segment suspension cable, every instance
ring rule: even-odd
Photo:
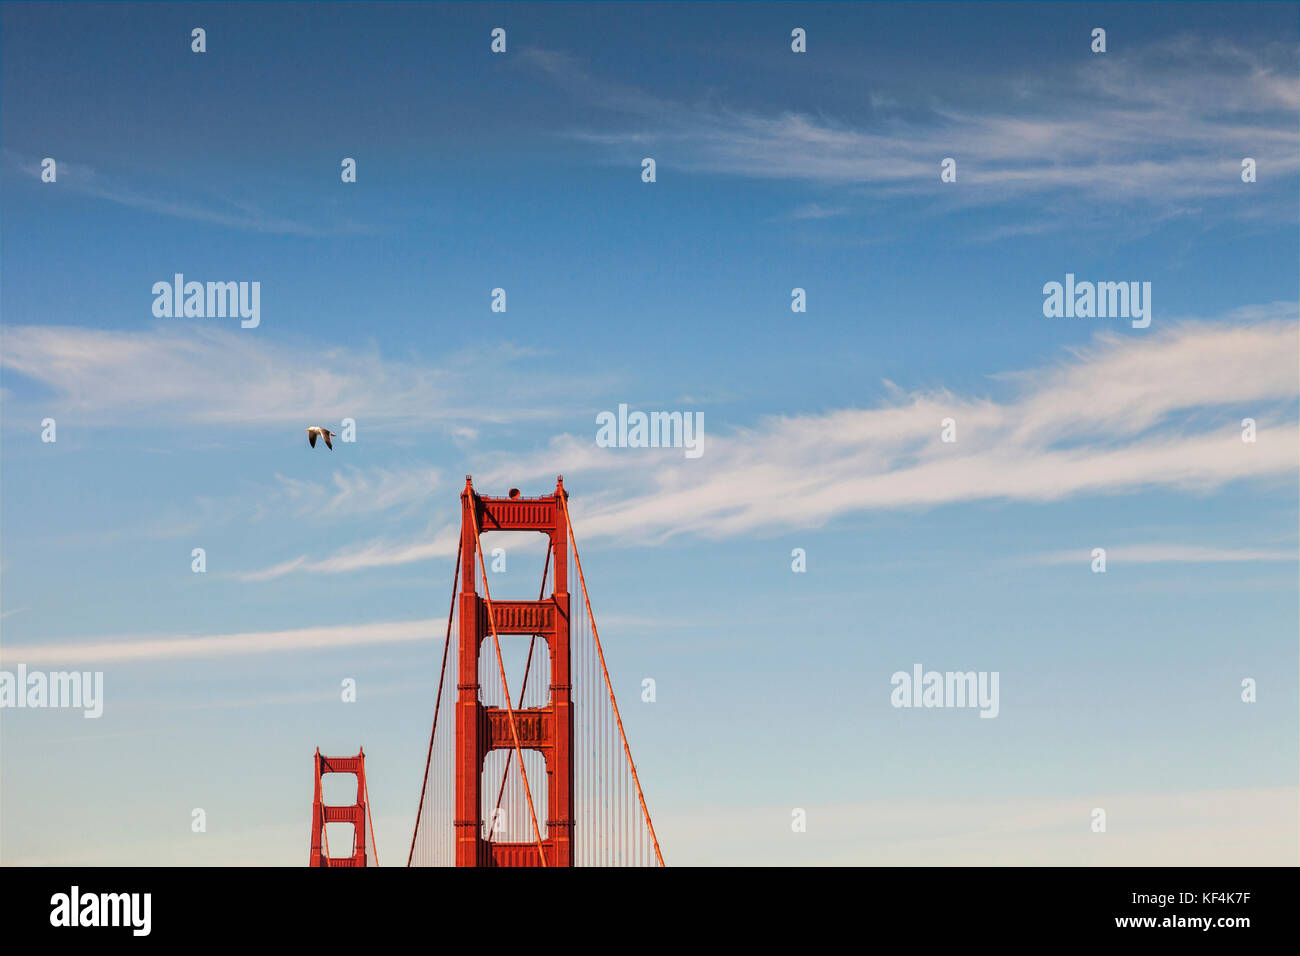
[[[362,778],[364,795],[366,807],[366,815],[368,828],[370,836],[370,844],[374,851],[374,864],[377,868],[379,864],[377,849],[377,843],[374,831],[373,820],[371,815],[370,800],[368,793],[368,782],[364,775],[364,750],[362,747],[361,752],[363,759],[363,774]]]
[[[327,867],[330,866],[330,854],[328,842],[328,827],[326,821],[327,815],[325,806],[322,802],[321,811],[320,822],[324,844],[325,856],[323,866]]]
[[[583,596],[591,626],[593,641],[598,653],[602,672],[621,739],[624,752],[627,759],[642,811],[653,842],[655,854],[660,866],[665,866],[658,842],[631,754],[608,672],[590,602],[567,504],[567,496],[559,493],[558,497],[563,507],[570,541],[573,550],[574,560],[578,570]]]
[[[437,695],[435,699],[435,712],[426,760],[426,765],[415,827],[413,831],[407,866],[411,866],[417,836],[419,832],[421,815],[428,784],[429,770],[440,709],[453,621],[454,617],[458,583],[463,547],[463,538],[458,546],[455,570],[453,576],[453,582],[451,602],[448,619]]]

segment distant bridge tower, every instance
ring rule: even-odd
[[[460,866],[536,866],[543,865],[568,867],[574,864],[574,732],[570,648],[570,599],[567,575],[569,545],[562,478],[558,478],[553,494],[535,498],[479,496],[468,475],[462,496],[461,577],[459,596],[459,673],[455,728],[455,865]],[[491,750],[538,750],[544,759],[547,779],[544,835],[540,841],[500,842],[483,839],[482,801],[484,761]],[[553,573],[553,594],[536,601],[489,601],[480,596],[476,587],[476,556],[481,567],[479,534],[491,531],[533,531],[548,535]],[[549,651],[549,703],[537,708],[485,707],[480,698],[480,652],[495,630],[496,635],[536,635],[545,640]],[[494,640],[485,651],[495,657]]]
[[[352,757],[324,757],[317,748],[314,759],[315,781],[310,867],[364,867],[368,865],[367,848],[367,823],[369,816],[369,804],[364,765],[365,761],[364,748]],[[329,773],[348,773],[356,775],[357,785],[355,803],[346,805],[324,805],[322,794],[322,776]],[[354,838],[350,856],[334,857],[330,855],[325,825],[329,823],[349,823],[353,825]]]

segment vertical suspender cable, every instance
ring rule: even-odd
[[[324,843],[324,857],[323,866],[328,867],[330,864],[330,854],[328,842],[328,829],[326,821],[326,811],[323,803],[322,803],[320,820],[320,824]]]
[[[417,835],[420,829],[420,818],[428,785],[430,764],[442,698],[442,692],[452,628],[456,607],[457,582],[459,577],[463,546],[463,539],[457,553],[456,567],[453,576],[453,586],[438,689],[435,701],[435,712],[426,761],[426,765],[415,829],[408,858],[408,868],[411,864]]]
[[[600,660],[601,670],[608,693],[613,715],[617,723],[624,751],[643,815],[653,841],[656,858],[661,867],[665,866],[632,757],[613,691],[588,595],[587,589],[565,496],[559,495],[559,499],[563,506],[570,539],[592,631],[593,642]]]
[[[370,799],[368,793],[368,782],[363,776],[363,789],[366,805],[366,810],[367,824],[370,835],[370,842],[374,852],[374,866],[379,867],[376,841],[370,807]]]

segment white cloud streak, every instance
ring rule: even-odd
[[[790,806],[651,809],[669,865],[791,865],[814,866],[984,866],[991,865],[1050,866],[1160,866],[1295,865],[1297,788],[1293,787],[1160,793],[1101,793],[1085,799],[1038,798],[964,799],[918,798],[807,806],[809,830],[793,839],[771,839],[773,833],[789,834]],[[1100,837],[1088,827],[1092,807],[1105,807],[1111,819],[1125,821],[1122,838]]]
[[[299,556],[262,569],[236,574],[238,579],[247,582],[257,582],[273,580],[292,573],[316,573],[335,574],[402,565],[421,561],[452,557],[458,552],[459,529],[448,526],[435,534],[423,538],[406,541],[376,539],[361,545],[343,549],[325,558],[311,559],[306,556]]]
[[[263,511],[277,511],[286,506],[298,514],[322,517],[346,517],[405,509],[430,498],[439,484],[438,471],[428,465],[393,469],[346,466],[333,472],[329,484],[276,474],[277,487],[269,493]]]
[[[557,414],[553,399],[562,387],[554,382],[503,373],[512,363],[535,353],[507,345],[455,354],[437,366],[387,358],[374,351],[322,348],[311,343],[280,342],[246,330],[225,330],[201,324],[212,320],[181,319],[141,332],[118,332],[67,326],[12,326],[5,329],[4,369],[51,389],[53,397],[42,406],[55,408],[60,415],[88,424],[122,425],[134,412],[155,423],[219,425],[236,428],[337,423],[347,415],[371,426],[438,423],[457,430],[469,423],[496,423],[542,419]],[[482,393],[480,382],[489,375],[496,384],[491,396],[478,403],[464,398]],[[147,314],[152,299],[142,288],[141,311]]]
[[[1294,305],[1244,310],[1233,322],[1186,322],[1143,336],[1101,334],[1090,347],[1073,350],[1069,359],[1036,370],[993,377],[1014,394],[1002,401],[941,391],[902,394],[877,407],[768,418],[751,427],[709,434],[703,458],[685,461],[677,449],[597,449],[592,436],[560,435],[531,457],[503,456],[488,461],[476,480],[482,487],[550,478],[563,472],[569,488],[587,487],[572,500],[579,539],[617,538],[626,543],[656,544],[685,533],[719,537],[821,525],[837,516],[878,509],[921,508],[984,500],[1051,502],[1074,496],[1123,494],[1156,488],[1194,494],[1210,493],[1241,479],[1290,479],[1298,467],[1295,362],[1299,345]],[[264,579],[295,571],[337,572],[454,554],[456,528],[447,526],[430,542],[378,542],[313,561],[303,557],[254,574]],[[1241,441],[1241,408],[1257,419],[1257,442]],[[941,421],[955,419],[957,442],[940,441]]]
[[[1106,547],[1107,565],[1179,563],[1220,563],[1295,562],[1300,560],[1300,553],[1296,550],[1249,548],[1225,548],[1197,545],[1148,543]],[[1053,565],[1077,564],[1086,565],[1093,560],[1090,548],[1042,553],[1035,558],[1038,563]]]
[[[249,632],[205,636],[175,635],[106,637],[97,641],[80,643],[7,644],[0,648],[0,659],[8,666],[21,662],[29,666],[66,666],[219,657],[329,649],[361,645],[396,643],[444,638],[446,621],[428,620],[373,622],[356,625],[337,625],[273,631]]]
[[[1137,201],[1162,206],[1175,215],[1197,214],[1196,201],[1242,195],[1240,160],[1250,154],[1273,182],[1291,185],[1300,169],[1300,141],[1295,120],[1300,101],[1295,80],[1295,44],[1279,44],[1268,50],[1250,50],[1222,42],[1181,35],[1138,48],[1085,57],[1082,64],[1046,76],[1004,77],[1002,95],[988,105],[933,105],[909,111],[892,108],[857,124],[790,110],[765,114],[719,105],[715,98],[698,104],[673,102],[591,76],[574,58],[550,50],[526,50],[523,58],[552,83],[610,114],[610,128],[572,130],[577,139],[641,156],[648,149],[677,168],[756,178],[798,180],[834,186],[859,185],[879,195],[936,193],[940,158],[957,158],[959,188],[946,187],[946,200],[972,204],[1023,198],[1032,194],[1073,195],[1104,205]],[[1294,217],[1293,205],[1271,205],[1273,215]],[[933,94],[950,100],[962,91],[949,88]]]
[[[269,581],[294,573],[338,574],[377,568],[398,566],[428,560],[454,558],[459,548],[459,525],[449,525],[434,533],[429,533],[421,538],[410,540],[377,539],[358,546],[342,549],[324,558],[312,559],[305,555],[296,557],[265,568],[236,574],[237,579],[247,582]],[[538,535],[525,532],[506,532],[494,534],[490,547],[503,547],[508,555],[540,552],[545,539]]]
[[[152,192],[147,192],[103,171],[82,163],[61,160],[58,165],[58,182],[61,188],[122,206],[162,216],[258,233],[304,237],[320,237],[369,233],[375,230],[350,220],[340,220],[330,224],[319,224],[267,213],[258,204],[245,200],[235,200],[205,204],[194,200],[156,194],[157,184],[151,184]],[[39,181],[42,171],[39,161],[4,150],[5,165],[23,175]]]
[[[574,514],[583,538],[613,536],[654,542],[688,531],[713,536],[819,525],[842,513],[995,499],[1046,502],[1083,494],[1115,494],[1157,488],[1205,494],[1239,479],[1291,477],[1297,471],[1296,364],[1298,341],[1293,305],[1276,309],[1290,316],[1248,324],[1186,323],[1148,337],[1102,335],[1091,348],[1077,350],[1071,362],[1000,379],[1018,391],[1009,401],[957,396],[945,391],[914,394],[875,408],[769,418],[753,428],[708,436],[705,455],[697,461],[627,449],[603,450],[604,488],[598,495],[575,497]],[[565,436],[528,463],[514,462],[514,473],[580,475],[593,452],[588,438]],[[1241,441],[1240,407],[1250,407],[1258,422],[1258,440],[1252,444]],[[957,422],[957,442],[940,442],[940,422],[947,417]]]

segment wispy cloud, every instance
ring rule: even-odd
[[[315,559],[299,556],[262,569],[239,573],[238,579],[248,582],[268,581],[294,573],[340,573],[400,565],[456,555],[458,545],[458,529],[448,526],[437,533],[410,540],[376,539],[357,546],[346,548],[326,557]]]
[[[345,466],[334,471],[328,483],[275,474],[276,486],[260,501],[262,513],[276,513],[287,507],[296,514],[323,517],[343,517],[404,510],[428,499],[439,486],[439,472],[431,466],[417,466],[394,468]]]
[[[844,206],[828,206],[818,203],[810,203],[798,207],[790,214],[790,218],[795,220],[832,218],[845,215],[850,211]]]
[[[959,186],[942,192],[943,201],[977,205],[1048,193],[1055,202],[1071,196],[1090,204],[1141,203],[1181,216],[1202,211],[1194,204],[1266,188],[1265,179],[1247,188],[1240,179],[1242,156],[1253,156],[1272,184],[1292,188],[1300,165],[1300,140],[1294,120],[1300,99],[1295,81],[1295,44],[1279,44],[1267,51],[1249,50],[1224,42],[1184,36],[1084,59],[1049,76],[1004,76],[1002,94],[980,103],[939,102],[940,90],[930,105],[908,111],[895,108],[857,123],[789,110],[763,113],[721,105],[715,97],[699,103],[675,102],[589,74],[576,58],[553,51],[524,50],[524,59],[549,81],[595,107],[609,110],[608,126],[572,129],[570,135],[620,153],[658,148],[660,157],[678,168],[767,179],[803,180],[811,184],[864,187],[876,195],[939,193],[939,159],[956,158]],[[1272,216],[1294,218],[1294,204],[1270,204]]]
[[[446,622],[428,619],[312,627],[287,630],[237,633],[201,636],[183,635],[128,635],[108,637],[92,642],[69,642],[21,644],[9,643],[0,648],[0,659],[7,664],[22,662],[28,665],[61,666],[218,657],[316,650],[360,645],[399,643],[444,637]]]
[[[536,352],[507,344],[451,354],[436,365],[385,357],[376,350],[322,349],[311,344],[276,340],[250,331],[206,328],[190,320],[182,327],[163,324],[148,331],[120,332],[69,326],[11,326],[5,332],[4,369],[52,390],[42,405],[85,424],[129,425],[134,413],[146,414],[150,423],[205,424],[243,428],[337,422],[349,416],[372,427],[434,422],[462,431],[465,425],[541,419],[558,414],[556,397],[572,387],[573,379],[559,384],[539,376],[511,375],[502,372]],[[491,395],[484,395],[481,383],[488,376],[495,383]],[[149,308],[148,289],[141,292],[142,311]]]
[[[377,539],[359,545],[348,547],[322,558],[301,555],[258,570],[238,573],[235,577],[246,582],[263,582],[298,573],[336,574],[455,557],[459,546],[459,525],[449,524],[436,532],[431,531],[420,537],[407,540]],[[520,532],[507,532],[494,535],[491,547],[503,547],[509,554],[526,554],[541,550],[544,539],[535,534]]]
[[[1300,562],[1300,553],[1295,549],[1225,548],[1213,546],[1149,543],[1106,547],[1107,564],[1214,563]],[[1085,565],[1092,560],[1091,548],[1046,552],[1036,556],[1035,561],[1048,565],[1076,564]]]
[[[91,166],[65,159],[58,162],[58,182],[63,189],[130,208],[167,217],[216,225],[250,232],[307,237],[320,237],[375,232],[373,228],[346,219],[330,223],[312,223],[268,213],[257,203],[241,199],[206,203],[162,194],[162,187],[155,183],[146,188],[129,184],[123,176],[112,176]],[[6,169],[38,180],[41,174],[40,160],[29,157],[21,157],[10,150],[4,150],[3,156]]]
[[[1293,304],[1274,308],[1274,319],[1245,324],[1185,323],[1144,338],[1100,335],[1091,347],[1075,350],[1068,361],[997,379],[1014,390],[1006,401],[939,391],[905,395],[879,407],[770,418],[752,428],[708,436],[705,455],[696,461],[632,450],[604,449],[601,493],[575,499],[575,520],[586,537],[614,535],[652,542],[687,532],[722,536],[768,529],[817,526],[837,515],[864,510],[921,507],[989,499],[1046,502],[1083,494],[1115,494],[1157,488],[1204,494],[1240,479],[1291,476],[1297,469],[1296,375],[1297,329]],[[589,437],[563,436],[530,462],[514,461],[514,473],[580,475],[592,451]],[[1242,443],[1239,407],[1249,407],[1258,421],[1258,441]],[[947,417],[956,421],[957,442],[940,442],[940,422]]]
[[[794,839],[774,840],[771,835],[789,829],[790,807],[656,808],[654,817],[668,862],[678,865],[712,865],[722,859],[733,865],[968,865],[1091,866],[1165,865],[1295,865],[1296,787],[1263,788],[1162,793],[1101,793],[1074,799],[1027,797],[989,799],[917,798],[807,806],[808,830]],[[1123,838],[1100,837],[1088,827],[1092,807],[1104,807],[1112,818],[1125,820]]]
[[[1001,400],[941,391],[909,393],[891,388],[891,399],[877,407],[768,418],[751,427],[709,432],[703,457],[686,461],[676,449],[598,449],[592,435],[559,435],[532,456],[481,456],[481,485],[546,479],[563,472],[571,489],[583,481],[587,490],[573,500],[576,529],[582,540],[604,537],[653,544],[687,533],[716,537],[821,525],[835,516],[870,510],[930,507],[983,500],[1050,502],[1080,495],[1124,494],[1154,488],[1204,495],[1242,479],[1279,479],[1295,475],[1298,462],[1295,359],[1299,345],[1294,304],[1241,309],[1230,322],[1184,322],[1144,336],[1098,335],[1094,343],[1042,368],[991,377],[1009,396]],[[294,571],[336,572],[454,554],[455,528],[450,525],[425,541],[379,542],[314,561],[303,557],[257,574],[271,577]],[[1241,408],[1257,420],[1257,442],[1241,441]],[[949,417],[956,422],[957,442],[940,441],[941,422]]]

